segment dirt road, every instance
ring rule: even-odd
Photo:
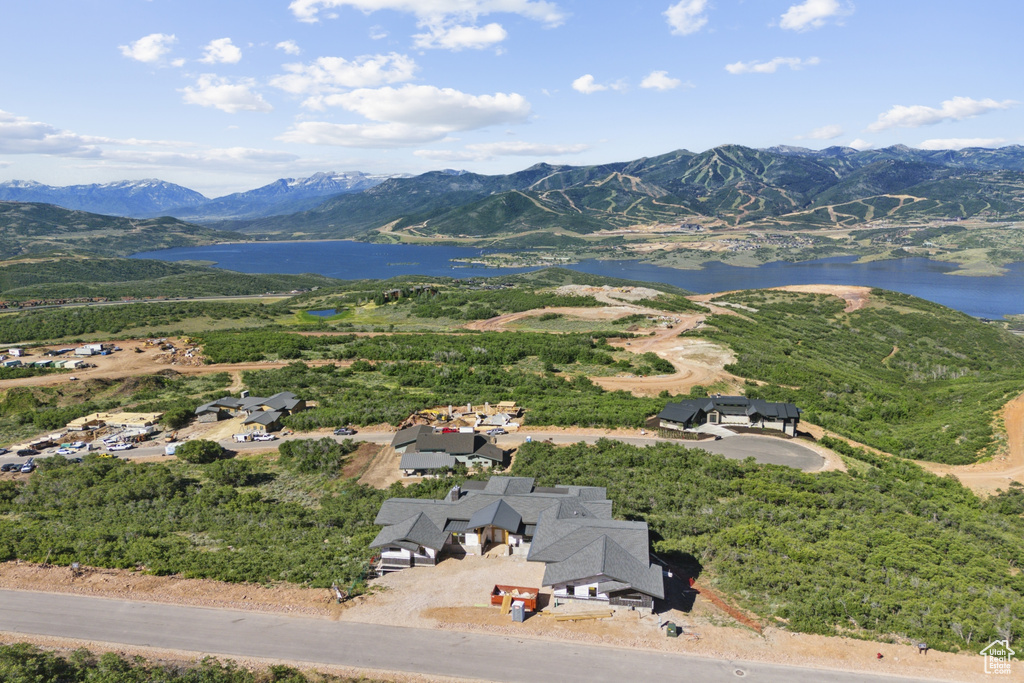
[[[941,476],[952,474],[963,484],[979,494],[993,494],[998,489],[1006,490],[1012,480],[1024,483],[1024,393],[1004,406],[1003,415],[1007,438],[1007,451],[988,462],[962,466],[952,466],[933,463],[919,462],[925,469]]]

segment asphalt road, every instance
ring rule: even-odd
[[[719,660],[669,653],[502,636],[331,621],[324,619],[156,604],[59,594],[0,590],[0,631],[71,638],[115,644],[172,649],[203,655],[230,655],[494,681],[531,683],[538,681],[593,683],[645,680],[716,682],[741,680],[795,683],[911,683],[922,680],[728,660]]]
[[[741,460],[752,456],[758,463],[784,465],[811,472],[819,470],[824,464],[824,458],[798,441],[755,435],[736,435],[716,441],[711,440],[699,442],[660,439],[646,436],[628,437],[613,437],[620,441],[639,446],[652,445],[660,441],[668,441],[689,448],[699,448],[732,459]],[[576,443],[582,441],[593,444],[600,438],[609,438],[598,435],[582,435],[533,433],[528,430],[497,437],[497,445],[507,449],[516,447],[529,438],[538,441],[551,441],[558,444]],[[220,442],[224,447],[241,452],[274,448],[277,442],[249,442],[235,443],[229,439]],[[361,432],[353,437],[332,437],[340,440],[347,438],[381,444],[389,444],[395,434],[388,432]],[[164,443],[160,443],[117,453],[122,458],[159,455],[164,455]],[[11,462],[22,463],[28,459],[9,454],[0,456],[0,464]],[[50,449],[35,458],[51,457],[54,449]],[[298,434],[285,438],[309,438],[309,434]],[[84,448],[78,455],[86,454]]]

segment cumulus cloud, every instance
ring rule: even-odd
[[[806,59],[778,57],[766,62],[737,62],[726,65],[725,69],[732,74],[760,73],[765,74],[775,73],[782,66],[788,67],[792,70],[799,70],[807,66],[813,66],[820,63],[819,57],[813,57]]]
[[[996,110],[1008,109],[1017,103],[1011,100],[998,101],[991,99],[977,100],[966,97],[956,97],[942,102],[938,108],[921,105],[908,106],[896,105],[886,112],[880,114],[877,121],[868,126],[868,131],[876,132],[896,127],[913,128],[937,124],[944,121],[957,121],[973,117]]]
[[[295,41],[291,40],[277,42],[275,48],[283,51],[289,55],[297,55],[301,53],[301,50]]]
[[[874,148],[874,144],[859,138],[848,143],[847,146],[858,150],[862,151]]]
[[[227,79],[211,74],[204,74],[198,77],[195,87],[190,86],[181,90],[185,103],[208,107],[213,107],[228,113],[236,113],[240,111],[249,111],[268,112],[272,110],[272,106],[264,100],[260,94],[253,91],[256,82],[251,79],[242,79],[233,83]]]
[[[95,149],[85,137],[70,132],[61,130],[49,124],[35,121],[0,110],[0,154],[33,154],[86,156],[94,153]]]
[[[627,87],[623,81],[617,81],[612,83],[604,84],[597,83],[592,74],[586,74],[573,81],[572,88],[580,93],[587,94],[608,90],[623,90]]]
[[[415,46],[422,49],[446,49],[454,51],[465,49],[483,49],[504,41],[508,34],[500,24],[491,23],[483,27],[469,26],[432,27],[427,33],[414,35]]]
[[[285,64],[284,69],[290,73],[272,78],[269,84],[293,94],[319,95],[336,92],[340,89],[376,86],[407,81],[412,78],[417,68],[415,61],[409,57],[395,53],[384,55],[372,55],[362,56],[350,61],[340,57],[322,57],[309,64]]]
[[[689,35],[698,31],[706,25],[708,21],[705,12],[707,5],[707,0],[683,0],[669,7],[664,13],[674,35]]]
[[[819,28],[825,25],[829,19],[841,18],[853,10],[843,8],[837,0],[805,0],[803,3],[791,6],[782,16],[779,23],[780,27],[787,30],[802,31]]]
[[[664,91],[674,89],[683,85],[682,81],[668,76],[667,71],[653,71],[640,82],[640,87],[650,89],[655,89]]]
[[[221,63],[235,64],[241,60],[242,56],[241,50],[233,44],[231,38],[222,38],[213,40],[204,47],[204,55],[199,61],[210,64]]]
[[[805,135],[797,136],[797,139],[831,140],[841,136],[844,132],[841,126],[837,125],[827,125],[815,129]]]
[[[452,132],[478,129],[500,124],[520,123],[526,120],[531,110],[529,103],[519,94],[472,95],[455,90],[426,86],[407,85],[400,88],[361,89],[323,97],[323,103],[328,106],[338,106],[375,122],[370,124],[337,124],[326,122],[299,122],[278,139],[285,141],[358,147],[385,147],[415,145],[444,139]]]
[[[525,121],[530,114],[531,108],[527,100],[519,94],[498,93],[491,95],[472,95],[453,89],[422,85],[407,85],[400,88],[359,89],[346,93],[332,95],[325,98],[325,104],[340,107],[359,114],[373,121],[399,123],[422,126],[441,126],[450,131],[475,129],[503,123],[519,123]]]
[[[170,52],[172,46],[178,39],[172,34],[153,33],[126,45],[118,46],[122,54],[127,57],[145,63],[156,63],[165,55]]]
[[[1003,138],[947,138],[943,139],[929,139],[922,142],[917,147],[926,150],[960,150],[966,148],[997,148],[1007,144],[1007,140]]]
[[[590,94],[596,92],[607,90],[607,86],[596,83],[592,74],[586,74],[573,81],[572,86],[573,89],[584,94]]]

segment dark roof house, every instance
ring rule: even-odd
[[[454,545],[456,538],[472,532],[493,539],[497,529],[505,539],[514,538],[528,547],[527,560],[546,563],[544,583],[573,598],[572,587],[587,585],[597,599],[614,601],[624,596],[639,597],[642,606],[650,607],[652,599],[664,599],[664,587],[661,569],[650,561],[648,528],[645,522],[612,520],[612,505],[603,487],[536,487],[532,478],[495,476],[485,482],[468,481],[461,487],[456,487],[442,500],[392,498],[384,502],[375,520],[383,528],[370,546],[378,548],[399,547],[404,542],[435,550]]]
[[[658,417],[661,428],[680,430],[694,427],[704,424],[730,425],[771,429],[777,429],[794,436],[798,423],[801,410],[791,403],[775,402],[741,396],[712,395],[706,398],[689,399],[676,403],[667,404]]]

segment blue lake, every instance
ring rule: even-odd
[[[921,258],[854,263],[854,257],[840,257],[799,263],[776,262],[749,269],[711,262],[699,270],[682,270],[629,261],[585,261],[564,267],[597,275],[670,284],[699,293],[800,284],[836,284],[870,286],[902,292],[933,301],[976,317],[998,319],[1007,314],[1024,313],[1024,263],[1011,264],[1004,275],[996,277],[970,277],[949,275],[957,266]],[[451,263],[450,259],[479,257],[481,249],[459,247],[373,244],[344,241],[316,242],[266,242],[169,249],[135,254],[134,258],[149,258],[169,261],[192,260],[214,261],[219,268],[251,273],[316,273],[340,279],[382,279],[413,274],[456,277],[484,277],[525,272],[535,268],[509,268],[469,267]]]

